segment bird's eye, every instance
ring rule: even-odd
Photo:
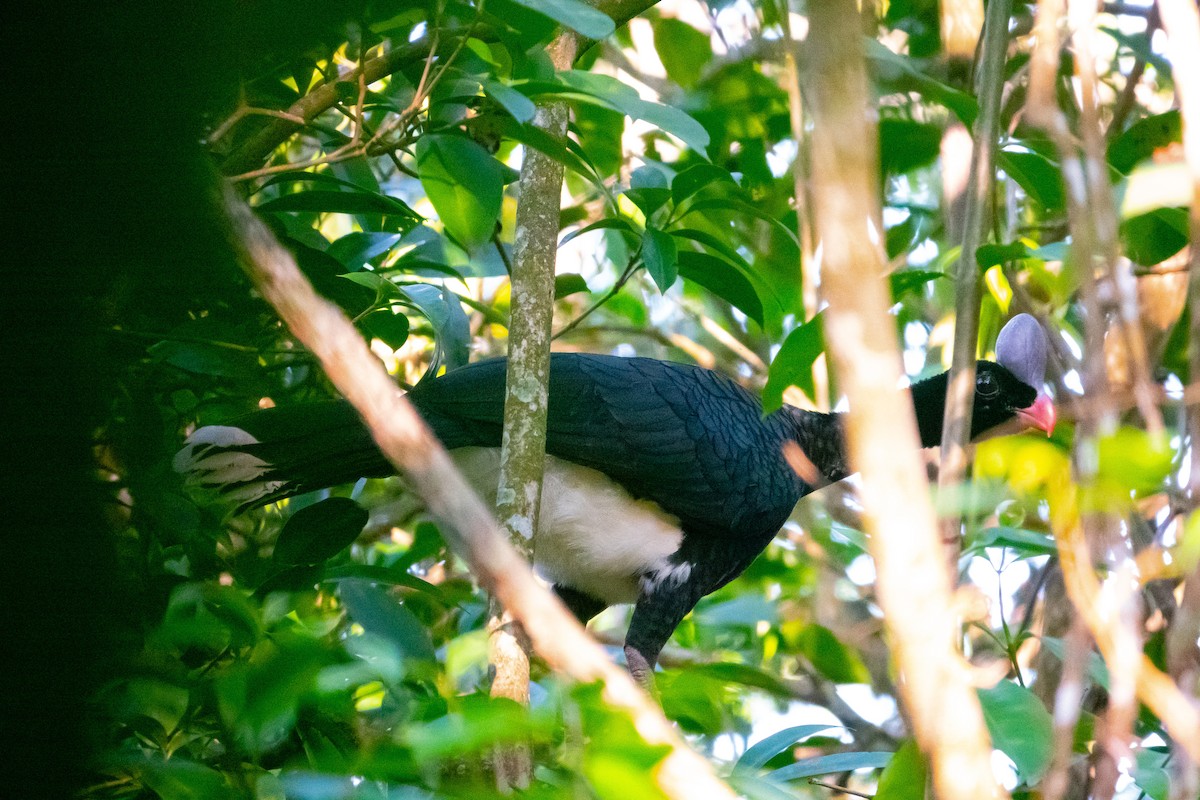
[[[1000,388],[994,376],[991,373],[985,372],[979,375],[977,379],[977,391],[982,397],[987,398],[995,397],[998,393]]]

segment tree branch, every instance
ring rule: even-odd
[[[559,162],[534,149],[526,147],[520,175],[513,265],[511,279],[511,305],[502,444],[496,511],[515,547],[529,558],[538,532],[545,458],[551,337],[557,244],[564,168]],[[493,609],[490,661],[495,669],[492,696],[506,697],[528,705],[529,667],[524,634],[512,631],[494,616],[501,609]],[[502,789],[527,787],[532,776],[532,764],[527,746],[515,745],[496,750],[496,778]],[[567,105],[560,101],[540,106],[532,123],[558,141],[565,138],[567,130]],[[555,70],[569,69],[575,55],[576,41],[574,35],[561,32],[547,50]]]
[[[506,540],[491,515],[453,465],[446,451],[400,392],[340,309],[316,295],[292,257],[228,186],[220,202],[229,221],[231,244],[251,281],[298,338],[317,356],[331,382],[358,411],[383,454],[406,476],[441,526],[449,546],[467,563],[482,587],[500,599],[508,611],[525,626],[535,649],[553,669],[581,682],[603,681],[605,701],[629,713],[645,741],[671,748],[652,778],[669,798],[734,798],[733,792],[716,777],[709,763],[687,747],[658,708],[625,671],[614,665],[558,600],[537,582],[527,564]]]
[[[876,130],[868,123],[867,84],[857,5],[851,0],[826,0],[810,5],[811,97],[813,118],[813,195],[822,199],[816,210],[817,229],[825,255],[822,284],[827,298],[826,338],[839,382],[850,402],[846,434],[851,466],[862,475],[864,515],[878,572],[878,595],[902,677],[901,694],[920,747],[931,759],[934,790],[941,800],[1006,797],[992,776],[991,747],[977,696],[968,681],[969,669],[953,645],[956,638],[951,588],[918,455],[920,449],[912,407],[895,389],[902,374],[895,328],[886,312],[890,302],[884,280],[885,260],[868,226],[878,218]]]
[[[944,416],[938,486],[944,490],[961,483],[966,473],[974,396],[980,300],[980,276],[975,254],[986,237],[994,179],[994,165],[1000,127],[1000,108],[1008,43],[1008,28],[1012,0],[992,0],[987,7],[979,75],[979,97],[980,113],[976,124],[966,203],[963,216],[963,238],[956,279],[956,299],[954,340]],[[942,523],[942,538],[953,575],[960,547],[961,516],[952,513]]]

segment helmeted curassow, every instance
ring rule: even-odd
[[[670,634],[697,602],[744,571],[777,533],[801,497],[848,474],[839,414],[818,413],[786,406],[764,418],[759,400],[731,379],[708,369],[657,360],[558,352],[551,356],[545,479],[539,529],[533,547],[535,565],[571,610],[584,622],[611,604],[635,603],[625,647],[629,670],[645,682]],[[229,424],[198,429],[176,457],[176,467],[197,484],[218,489],[241,508],[393,471],[352,408],[341,400],[263,410]],[[506,361],[492,358],[419,383],[407,396],[483,496],[495,500],[502,426]],[[1055,408],[1042,390],[1046,356],[1046,337],[1034,319],[1022,314],[1008,323],[997,341],[996,362],[978,361],[971,435],[976,437],[1003,426],[1053,429]],[[940,444],[947,376],[942,374],[915,384],[911,390],[923,447]],[[795,442],[820,475],[801,479],[784,455],[785,443]]]

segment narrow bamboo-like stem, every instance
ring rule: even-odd
[[[226,188],[221,203],[230,226],[230,241],[248,277],[264,298],[273,306],[295,336],[315,354],[334,387],[356,408],[384,456],[408,479],[432,515],[442,523],[442,532],[453,551],[466,562],[482,587],[500,599],[508,611],[524,625],[534,647],[551,668],[579,682],[604,682],[604,701],[629,713],[638,732],[649,743],[667,745],[671,750],[650,777],[669,798],[706,798],[733,800],[735,794],[715,776],[711,764],[687,747],[656,705],[623,669],[616,666],[559,601],[537,582],[524,559],[511,546],[484,504],[480,501],[411,404],[404,397],[341,310],[316,294],[289,254],[232,189]]]
[[[1008,27],[1012,0],[992,0],[987,9],[978,81],[980,113],[975,126],[974,143],[963,222],[963,239],[956,279],[956,309],[953,353],[946,400],[939,472],[939,487],[945,489],[961,483],[966,473],[973,407],[980,298],[980,278],[975,253],[986,237],[994,182],[994,164],[1000,129],[1000,107],[1008,42]],[[953,575],[959,554],[961,518],[952,514],[942,522],[942,536]]]
[[[784,8],[783,25],[788,47],[784,57],[785,82],[789,103],[789,116],[793,138],[796,144],[796,153],[792,168],[794,203],[797,216],[797,234],[800,246],[801,287],[805,321],[810,320],[817,314],[819,308],[818,287],[818,264],[815,251],[811,213],[808,140],[804,123],[804,107],[799,52],[802,45],[792,30],[790,5]],[[829,410],[828,386],[828,366],[824,358],[813,365],[813,396],[811,400],[817,410]]]
[[[514,546],[529,559],[538,528],[545,458],[549,373],[557,243],[564,166],[533,148],[527,148],[521,169],[511,284],[511,307],[503,430],[497,496],[497,517],[502,521]],[[492,696],[529,704],[529,664],[527,639],[494,603],[490,631],[490,662],[493,669]],[[494,762],[497,782],[502,790],[527,787],[532,777],[532,761],[527,745],[513,744],[496,749]],[[540,107],[533,123],[555,139],[564,139],[567,126],[567,108],[565,102],[553,102]],[[555,69],[568,69],[574,60],[577,43],[575,35],[561,32],[547,49]]]
[[[827,340],[840,385],[845,391],[851,407],[846,429],[850,465],[862,475],[864,516],[878,573],[878,595],[901,675],[901,695],[919,745],[931,760],[933,785],[940,800],[1007,797],[992,775],[990,744],[978,699],[968,680],[969,671],[953,644],[953,597],[918,456],[919,446],[913,409],[893,391],[903,374],[895,330],[889,319],[884,256],[869,229],[878,216],[876,131],[868,120],[867,82],[856,3],[851,0],[824,0],[809,6],[811,29],[807,42],[812,77],[808,82],[813,120],[813,194],[822,200],[816,211],[817,231],[824,251],[823,288],[829,305],[826,311]]]
[[[1167,45],[1183,122],[1183,150],[1192,182],[1192,201],[1190,210],[1189,299],[1191,309],[1189,366],[1192,381],[1200,377],[1200,235],[1200,13],[1191,0],[1159,0],[1158,7],[1167,36]],[[1181,602],[1168,634],[1168,668],[1181,691],[1194,704],[1200,691],[1200,652],[1197,648],[1197,639],[1200,635],[1200,565],[1187,578]],[[1190,406],[1186,416],[1191,455],[1189,492],[1193,515],[1200,506],[1200,406]],[[1175,770],[1173,788],[1178,799],[1200,795],[1200,770],[1194,762],[1185,766],[1181,763]]]

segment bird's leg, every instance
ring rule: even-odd
[[[589,621],[608,607],[606,603],[588,594],[567,586],[557,584],[552,587],[554,592],[579,621],[586,626]]]
[[[690,569],[665,580],[643,579],[641,594],[635,606],[627,635],[624,649],[629,671],[636,681],[654,696],[654,668],[661,650],[675,629],[706,592],[707,585],[695,569]]]

